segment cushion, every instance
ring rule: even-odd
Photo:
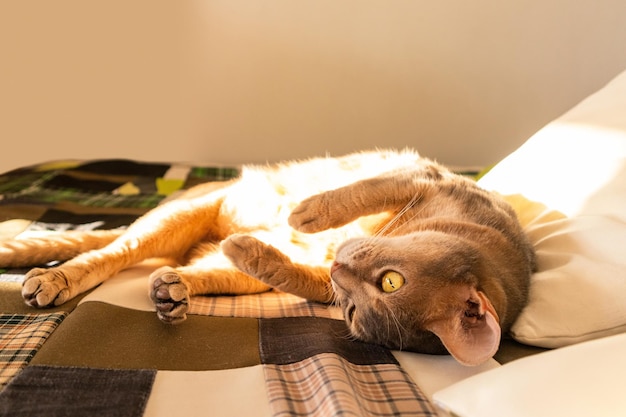
[[[440,415],[452,415],[462,417],[506,417],[603,416],[626,416],[626,398],[623,394],[623,376],[626,372],[626,361],[623,356],[626,349],[626,334],[621,334],[549,351],[511,362],[501,367],[473,376],[439,391],[433,394],[433,400],[441,411]]]
[[[600,90],[542,129],[479,180],[480,186],[504,194],[514,207],[537,252],[539,269],[532,277],[529,302],[512,328],[512,336],[524,344],[553,348],[626,331],[626,70]]]

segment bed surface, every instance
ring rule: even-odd
[[[538,271],[532,276],[529,303],[520,315],[494,359],[476,368],[462,367],[450,357],[391,351],[349,339],[339,310],[278,292],[236,297],[192,297],[189,319],[177,327],[163,324],[157,318],[147,294],[148,275],[160,264],[153,260],[124,271],[84,295],[58,308],[36,310],[24,305],[19,292],[25,270],[0,270],[0,416],[65,415],[139,416],[204,415],[237,416],[320,415],[452,415],[465,417],[582,415],[625,416],[626,402],[621,392],[626,365],[626,273],[626,209],[626,71],[578,105],[543,128],[479,180],[479,185],[508,197],[538,254]],[[61,161],[0,174],[0,240],[72,228],[122,228],[169,196],[200,182],[233,178],[239,170],[226,167],[196,167],[123,160]]]
[[[464,368],[448,357],[393,352],[380,347],[349,340],[340,309],[306,301],[294,296],[276,292],[245,296],[193,297],[188,320],[176,327],[159,322],[146,292],[149,273],[161,264],[154,259],[124,271],[93,290],[59,307],[39,310],[25,305],[19,292],[25,269],[0,269],[0,415],[61,415],[65,412],[122,416],[188,415],[332,415],[343,412],[358,415],[436,415],[429,395],[435,390],[475,373],[499,366],[495,360],[477,368]],[[7,239],[73,228],[109,229],[125,226],[170,195],[203,181],[225,180],[237,176],[237,168],[195,167],[122,160],[62,161],[16,170],[0,176],[0,238]]]

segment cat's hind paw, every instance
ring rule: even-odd
[[[176,271],[172,268],[168,266],[164,266],[153,272],[150,277],[149,294],[155,306],[158,318],[165,323],[176,324],[183,321],[187,318],[186,314],[189,308],[189,297],[187,288]]]
[[[32,268],[26,275],[22,285],[21,294],[27,304],[33,307],[49,307],[61,305],[73,297],[70,291],[67,278],[59,269],[54,268],[50,269],[38,268]]]

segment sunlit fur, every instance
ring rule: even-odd
[[[446,352],[434,329],[469,328],[485,316],[485,306],[475,294],[485,294],[497,312],[501,328],[506,331],[526,302],[529,276],[534,267],[534,256],[512,210],[497,196],[479,189],[476,184],[411,151],[376,150],[334,158],[317,158],[274,165],[244,167],[240,178],[228,182],[202,184],[149,212],[124,231],[67,232],[40,239],[0,242],[0,266],[35,266],[54,260],[68,261],[55,268],[30,270],[21,290],[27,304],[36,307],[58,305],[95,286],[121,270],[151,257],[172,258],[171,266],[161,268],[152,274],[148,291],[160,319],[171,324],[185,320],[190,296],[200,294],[246,294],[272,289],[289,292],[317,302],[336,302],[343,308],[352,337],[396,348],[432,353]],[[399,272],[406,281],[399,290],[386,294],[380,286],[385,271]]]

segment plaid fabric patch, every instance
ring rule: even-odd
[[[407,374],[396,364],[355,365],[335,354],[320,354],[296,363],[285,365],[264,365],[264,369],[271,409],[274,415],[309,416],[350,415],[361,416],[437,416],[434,408]]]
[[[45,184],[34,183],[29,187],[13,194],[4,194],[4,203],[21,204],[42,204],[52,206],[58,203],[73,204],[85,207],[114,208],[138,208],[149,209],[155,207],[166,196],[151,194],[138,194],[134,195],[116,194],[109,192],[86,192],[81,190],[69,188],[45,188]]]
[[[47,181],[55,177],[55,172],[35,172],[23,171],[14,171],[0,176],[0,194],[5,195],[16,195],[21,193],[23,194],[41,187]]]
[[[270,291],[265,293],[248,295],[230,296],[214,296],[208,297],[200,296],[192,297],[189,308],[189,314],[203,315],[208,316],[232,317],[271,318],[294,317],[316,317],[343,320],[343,312],[337,307],[324,305],[311,302],[291,294]]]
[[[41,314],[29,314],[25,315],[13,314],[0,314],[0,389],[2,389],[20,370],[26,366],[47,338],[63,320],[68,314],[61,311],[61,313]]]

